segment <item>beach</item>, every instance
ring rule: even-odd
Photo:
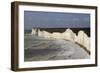
[[[50,39],[36,36],[32,35],[24,35],[24,61],[40,61],[55,60],[62,60],[77,59],[86,59],[90,58],[90,55],[85,51],[83,47],[80,46],[74,42],[62,39]]]

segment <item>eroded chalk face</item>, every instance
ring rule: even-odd
[[[90,39],[85,32],[81,30],[77,32],[79,33],[76,35],[76,33],[75,33],[70,29],[69,28],[64,31],[66,32],[60,33],[61,32],[56,32],[50,33],[44,30],[42,31],[39,29],[32,29],[31,35],[37,35],[37,36],[51,39],[61,39],[68,40],[74,42],[76,42],[80,44],[85,47],[89,52],[90,50]]]

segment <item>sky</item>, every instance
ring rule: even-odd
[[[36,28],[90,28],[90,14],[76,13],[70,13],[56,12],[49,12],[35,11],[24,11],[24,29],[32,29],[33,27]]]

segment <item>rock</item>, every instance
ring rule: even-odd
[[[38,31],[38,36],[43,37],[43,32],[39,30]]]
[[[51,38],[56,39],[63,39],[68,40],[74,42],[76,42],[84,46],[85,48],[86,46],[86,49],[90,51],[90,39],[84,31],[79,31],[77,36],[71,29],[68,29],[63,33],[56,32],[50,33],[46,31],[40,31],[40,29],[32,29],[31,35],[32,34],[33,35],[37,35],[41,37],[48,38],[49,38],[53,39]]]
[[[83,47],[84,45],[89,52],[90,50],[90,38],[86,35],[83,37],[85,38],[84,41]]]
[[[55,32],[51,34],[51,38],[60,39],[62,38],[61,33],[57,32]]]
[[[31,35],[36,35],[36,29],[32,29]]]
[[[51,36],[51,34],[49,32],[45,31],[42,32],[44,38],[50,38]]]
[[[77,36],[75,40],[77,42],[81,44],[85,43],[84,42],[84,33],[85,35],[84,31],[79,31]]]
[[[90,50],[90,39],[87,35],[87,33],[86,35],[84,31],[79,31],[78,34],[75,39],[76,42],[82,45],[88,50]]]
[[[63,39],[70,40],[70,41],[74,41],[74,40],[76,36],[76,34],[70,29],[68,29],[63,33],[62,34]]]

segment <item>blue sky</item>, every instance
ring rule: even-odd
[[[32,29],[32,27],[34,27],[39,28],[37,27],[42,28],[90,28],[90,14],[75,13],[69,13],[55,12],[47,12],[33,11],[24,11],[24,29]]]

